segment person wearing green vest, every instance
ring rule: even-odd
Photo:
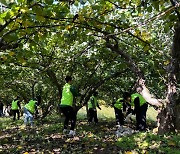
[[[148,106],[147,102],[146,101],[141,94],[137,93],[133,93],[135,94],[132,94],[126,97],[125,99],[130,102],[133,107],[134,105],[134,112],[136,115],[136,129],[140,131],[145,131],[147,126],[146,125],[146,114]]]
[[[89,117],[88,122],[91,123],[94,118],[94,121],[96,125],[98,123],[97,112],[96,107],[98,107],[101,111],[101,109],[98,103],[97,98],[98,92],[94,92],[92,96],[91,96],[89,101],[88,104]]]
[[[16,99],[12,101],[11,108],[13,116],[13,120],[15,121],[16,119],[16,113],[18,117],[17,117],[19,121],[20,117],[20,113],[19,108],[21,110],[20,102],[19,101],[19,97],[16,98]]]
[[[124,103],[123,98],[119,98],[114,104],[114,108],[116,120],[116,125],[119,129],[123,124],[124,126],[124,117],[122,109],[123,109],[123,101]]]
[[[127,93],[125,93],[127,92],[123,93],[123,98],[119,98],[114,104],[113,106],[114,106],[116,121],[116,125],[118,128],[119,129],[123,128],[125,117],[127,117],[131,112],[132,114],[132,111],[130,103],[125,100],[124,98],[126,98]]]
[[[76,93],[73,86],[71,85],[72,81],[72,77],[67,75],[65,79],[66,83],[63,87],[62,94],[62,96],[60,104],[60,109],[64,115],[65,117],[63,131],[63,133],[67,133],[67,132],[69,121],[71,121],[71,125],[69,133],[69,136],[73,136],[75,135],[75,131],[74,128],[75,130],[76,120],[76,113],[73,108],[74,103],[73,105],[74,97],[76,96],[75,92]]]
[[[24,106],[24,116],[25,114],[24,119],[24,124],[27,126],[29,122],[32,127],[33,127],[33,115],[35,112],[37,108],[36,104],[37,106],[37,101],[36,101],[32,99]]]

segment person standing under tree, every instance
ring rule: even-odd
[[[63,133],[67,133],[67,132],[69,121],[71,121],[71,125],[69,133],[69,136],[73,136],[75,135],[75,131],[74,128],[75,130],[76,120],[76,114],[73,108],[74,94],[73,96],[74,92],[73,88],[75,88],[71,85],[72,83],[72,77],[67,75],[65,79],[66,83],[63,88],[61,101],[60,106],[60,108],[65,117],[64,124]]]
[[[88,122],[91,123],[94,118],[95,125],[96,124],[98,123],[97,113],[97,111],[96,107],[98,107],[101,111],[101,109],[98,103],[97,98],[98,92],[94,92],[92,96],[91,96],[89,101],[88,104],[89,117]]]
[[[116,125],[118,129],[122,129],[121,128],[124,124],[124,117],[122,109],[123,109],[123,98],[119,98],[114,104],[114,108],[116,120]]]
[[[19,108],[21,111],[20,100],[19,102],[19,97],[16,98],[16,99],[12,101],[11,110],[12,110],[13,118],[14,122],[16,119],[16,113],[18,116],[18,121],[20,118],[20,113]]]

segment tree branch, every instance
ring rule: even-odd
[[[111,49],[113,51],[119,54],[126,60],[129,65],[132,72],[134,72],[137,77],[137,87],[140,87],[141,89],[141,91],[139,91],[145,99],[149,104],[157,106],[161,106],[163,104],[160,102],[161,101],[157,99],[152,96],[147,88],[144,83],[145,79],[144,81],[144,76],[142,72],[138,67],[130,56],[123,51],[119,49],[118,44],[117,46],[117,42],[116,40],[116,45],[112,45],[112,43],[110,43],[110,39],[108,36],[106,39],[107,47]],[[113,39],[115,39],[114,37]]]

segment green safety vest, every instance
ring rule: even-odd
[[[123,99],[124,98],[120,98],[115,102],[114,107],[120,110],[121,108],[122,110],[123,105],[123,101],[122,103]]]
[[[28,104],[24,105],[26,106],[24,107],[32,113],[36,112],[35,111],[35,105],[36,101],[32,100],[30,100]]]
[[[61,105],[72,106],[73,106],[73,95],[71,91],[70,92],[71,85],[68,83],[66,83],[63,88],[62,97],[61,101]]]
[[[88,103],[88,109],[93,109],[91,108],[95,109],[97,106],[97,98],[95,96],[91,96],[90,101]],[[93,105],[94,102],[94,107]]]
[[[18,103],[17,105],[18,101],[19,100],[14,101],[13,99],[12,104],[12,105],[11,109],[14,110],[18,110]]]
[[[136,94],[132,94],[131,97],[131,103],[134,107],[134,101],[138,96],[140,101],[140,106],[141,106],[146,103],[146,101],[143,97],[143,96],[138,93],[134,93]]]

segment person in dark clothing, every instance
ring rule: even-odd
[[[70,136],[74,136],[75,135],[75,131],[74,128],[75,130],[76,120],[76,113],[73,108],[74,102],[74,97],[78,95],[77,91],[76,91],[74,86],[71,85],[72,81],[72,77],[70,76],[66,76],[65,81],[66,79],[66,83],[63,88],[61,101],[60,105],[60,109],[64,115],[65,116],[64,125],[63,133],[66,133],[67,131],[69,121],[71,121],[71,125],[69,133]]]
[[[124,121],[127,116],[134,111],[131,109],[131,106],[129,102],[124,99],[125,98],[127,98],[125,97],[130,95],[127,93],[123,93],[123,98],[120,98],[114,103],[114,107],[116,119],[116,125],[120,130],[121,126],[125,125],[124,124]]]
[[[21,110],[20,102],[18,96],[16,99],[12,101],[11,110],[12,110],[13,118],[14,122],[16,119],[16,113],[18,117],[17,117],[19,121],[20,117],[20,113],[19,108]]]
[[[130,102],[133,107],[134,105],[134,112],[136,115],[136,129],[140,131],[142,131],[146,130],[146,114],[148,106],[148,105],[145,99],[138,93],[135,93],[131,95],[130,94],[126,95],[125,101],[126,100],[128,102]]]
[[[88,122],[91,123],[94,118],[94,121],[97,125],[98,121],[97,112],[96,107],[98,107],[101,111],[101,109],[98,103],[97,98],[98,92],[94,92],[94,93],[91,97],[88,103],[89,117]]]
[[[123,95],[123,112],[125,113],[125,117],[127,117],[130,113],[134,113],[133,109],[132,108],[132,103],[131,105],[129,96],[131,96],[130,93],[126,92],[124,92]]]
[[[148,105],[144,98],[140,95],[140,94],[136,93],[132,95],[132,97],[136,97],[134,100],[135,109],[136,119],[136,129],[141,131],[145,131],[147,127],[146,122],[146,114],[148,107]]]
[[[0,100],[0,117],[4,116],[3,115],[3,108],[4,106],[2,102]]]
[[[123,98],[119,98],[114,104],[114,108],[116,120],[116,126],[119,127],[123,125],[124,125],[124,115],[122,109],[123,109],[123,105],[124,103],[123,102]]]

